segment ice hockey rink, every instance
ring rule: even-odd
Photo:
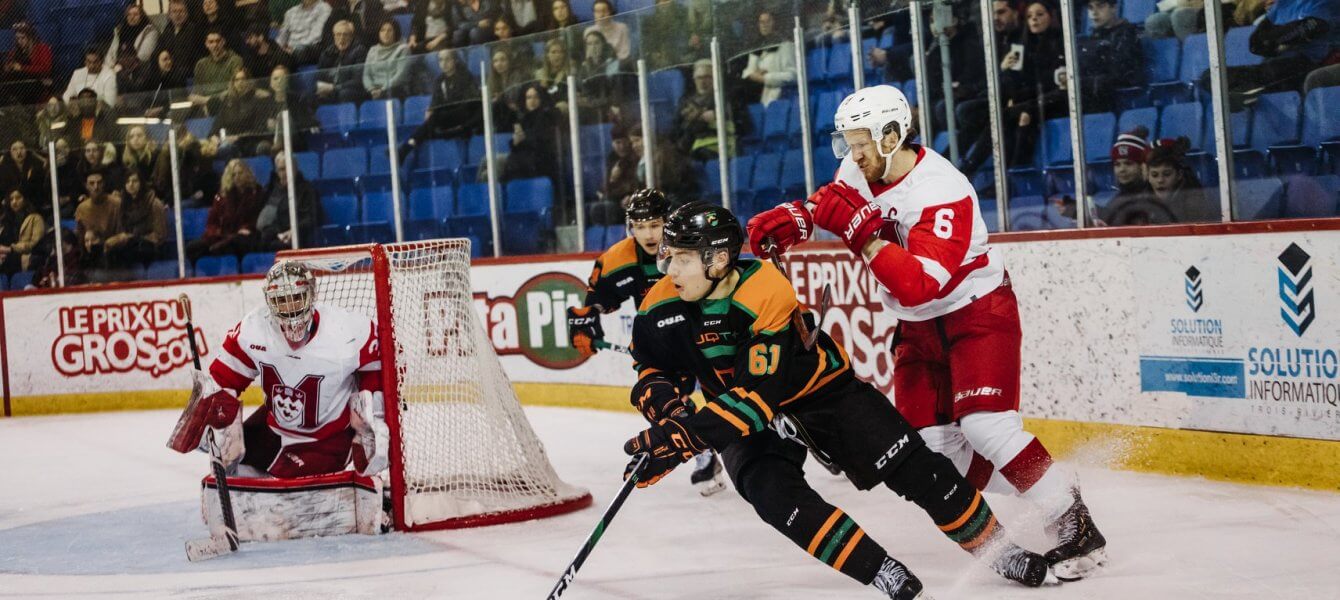
[[[526,410],[562,478],[594,492],[595,507],[552,519],[470,530],[330,538],[245,545],[238,554],[196,564],[186,562],[182,543],[207,534],[200,518],[199,481],[208,463],[204,454],[179,456],[163,447],[176,415],[167,410],[0,420],[0,535],[0,598],[122,597],[127,598],[544,598],[621,483],[623,440],[641,428],[639,415],[576,409],[531,407]],[[1109,541],[1110,566],[1096,578],[1057,587],[1026,589],[997,578],[940,535],[924,515],[885,489],[858,492],[842,479],[811,470],[810,478],[824,496],[845,508],[873,536],[917,572],[937,600],[980,598],[1115,599],[1340,598],[1340,494],[1241,485],[1110,470],[1102,464],[1122,448],[1095,444],[1077,456],[1087,501]],[[689,487],[687,467],[651,488],[634,491],[564,598],[585,599],[746,599],[876,598],[880,596],[816,562],[756,518],[751,509],[730,490],[704,499]],[[988,497],[1022,544],[1042,551],[1041,527],[1017,499]]]

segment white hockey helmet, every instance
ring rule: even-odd
[[[887,85],[879,85],[864,88],[849,95],[839,104],[835,114],[835,130],[832,135],[832,146],[835,156],[840,159],[846,156],[850,150],[843,133],[847,131],[868,130],[881,156],[888,158],[897,152],[907,141],[912,122],[910,105],[904,94],[897,88]],[[898,145],[887,154],[883,152],[880,142],[887,133],[897,133],[900,139]]]
[[[306,340],[312,320],[316,295],[316,281],[310,270],[303,264],[291,261],[280,261],[271,267],[266,276],[264,295],[272,319],[288,341],[293,344],[299,344]]]

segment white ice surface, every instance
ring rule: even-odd
[[[108,597],[243,598],[544,598],[620,484],[623,440],[641,427],[637,415],[559,408],[528,408],[529,415],[563,479],[594,491],[596,507],[548,520],[478,529],[412,535],[358,536],[245,545],[239,554],[195,565],[185,561],[183,542],[207,534],[199,518],[198,484],[207,464],[204,455],[179,456],[163,446],[175,418],[169,411],[0,419],[0,598]],[[917,572],[938,600],[977,598],[1115,599],[1340,598],[1340,494],[1267,488],[1112,471],[1087,463],[1080,468],[1086,498],[1109,542],[1110,566],[1095,579],[1034,591],[999,580],[944,538],[921,512],[883,488],[862,493],[823,472],[810,474],[819,492],[854,516],[869,534]],[[705,499],[689,488],[686,467],[651,489],[635,490],[564,598],[634,599],[875,598],[880,596],[815,561],[765,524],[731,490]],[[1041,550],[1045,542],[1026,505],[1014,498],[989,497],[1003,520],[1025,545]],[[1085,455],[1092,464],[1116,449],[1097,447]]]

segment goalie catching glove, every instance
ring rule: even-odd
[[[589,306],[571,307],[567,308],[567,323],[571,344],[584,356],[590,356],[595,354],[599,349],[594,345],[597,340],[603,339],[603,331],[600,321],[600,307],[595,305]]]
[[[168,447],[180,453],[185,453],[198,449],[208,451],[205,436],[206,427],[212,427],[222,431],[221,453],[225,466],[230,470],[244,455],[241,415],[241,401],[229,390],[220,388],[209,375],[197,370],[192,370],[192,392],[187,404],[168,441]]]
[[[649,456],[637,486],[641,488],[653,485],[679,465],[687,461],[708,448],[707,444],[689,431],[683,422],[688,416],[685,411],[674,416],[664,419],[626,442],[624,446],[625,453],[631,456],[646,452]],[[626,466],[624,478],[630,477],[637,462],[636,458]]]

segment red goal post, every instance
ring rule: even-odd
[[[371,244],[279,252],[276,261],[299,261],[312,270],[317,280],[316,302],[334,304],[376,319],[382,359],[385,417],[391,435],[389,455],[394,524],[399,531],[416,531],[479,526],[541,518],[578,510],[592,504],[590,493],[560,481],[525,415],[474,308],[468,239],[448,239],[388,244]]]

